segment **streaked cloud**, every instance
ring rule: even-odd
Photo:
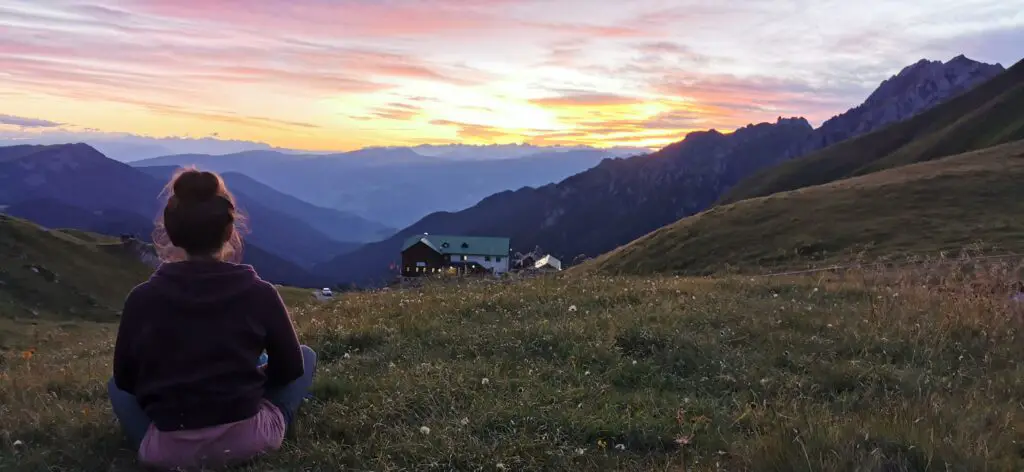
[[[0,114],[0,125],[5,125],[14,126],[22,128],[50,128],[62,126],[63,123],[39,119]]]
[[[750,0],[729,5],[696,0],[613,2],[581,0],[117,0],[9,0],[0,5],[0,112],[8,132],[128,133],[153,137],[200,136],[302,149],[345,149],[373,145],[467,142],[578,144],[659,146],[677,139],[690,130],[712,128],[727,130],[781,116],[805,116],[816,123],[859,103],[880,81],[922,58],[947,60],[961,52],[979,60],[1009,65],[1020,59],[1019,40],[1024,29],[1024,0],[867,0],[858,4],[836,0]]]

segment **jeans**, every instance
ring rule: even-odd
[[[284,386],[266,390],[263,397],[270,400],[281,412],[284,417],[286,425],[290,428],[304,399],[312,384],[317,358],[316,352],[307,346],[301,345],[304,367],[304,375]],[[121,426],[126,437],[134,450],[138,450],[151,422],[134,395],[119,389],[112,378],[108,383],[108,391],[113,412]]]

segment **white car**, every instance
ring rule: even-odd
[[[333,297],[333,294],[331,289],[326,287],[321,289],[320,294],[323,297],[328,298]]]

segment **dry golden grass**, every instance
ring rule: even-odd
[[[315,386],[316,400],[305,405],[295,434],[280,451],[245,470],[813,470],[818,471],[1023,470],[1024,377],[1018,363],[1023,353],[1021,310],[1009,299],[1016,266],[932,267],[926,264],[912,270],[834,274],[803,277],[698,279],[672,278],[549,277],[508,284],[482,282],[342,295],[336,301],[318,305],[306,292],[284,291],[303,341],[320,352],[321,364]],[[29,471],[134,470],[133,454],[125,449],[105,398],[114,324],[46,325],[0,359],[0,469]]]

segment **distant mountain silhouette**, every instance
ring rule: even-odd
[[[894,87],[892,79],[882,84],[872,98],[816,130],[803,118],[780,118],[776,123],[751,124],[727,135],[714,130],[689,134],[684,140],[649,155],[604,161],[596,167],[552,185],[496,194],[463,211],[433,213],[385,241],[370,244],[317,266],[314,271],[336,280],[350,282],[378,282],[388,277],[388,265],[397,258],[403,239],[422,232],[512,237],[513,248],[524,251],[538,246],[566,262],[581,256],[593,257],[618,247],[667,224],[706,209],[744,178],[842,139],[849,139],[910,117],[998,74],[1002,66],[969,65],[957,57],[949,68],[950,73],[922,73],[911,67],[900,74],[912,78]],[[898,105],[908,100],[913,106]],[[901,94],[915,94],[913,100]]]
[[[348,247],[353,249],[362,243],[381,240],[393,234],[395,230],[378,223],[350,214],[336,210],[316,206],[274,189],[244,174],[237,172],[226,172],[221,175],[242,206],[260,205],[277,212],[297,218],[326,236],[336,241],[345,243]],[[154,166],[152,167],[139,167],[138,169],[163,181],[167,181],[179,167],[175,166]]]
[[[131,163],[138,167],[194,164],[200,167],[221,172],[240,172],[275,189],[319,206],[335,209],[394,227],[404,227],[432,212],[461,210],[496,192],[552,183],[594,166],[615,153],[596,149],[583,150],[549,151],[506,159],[456,159],[421,155],[408,148],[370,148],[348,153],[321,155],[292,155],[266,151],[256,151],[218,156],[200,155],[168,156]],[[465,152],[461,147],[451,151]]]
[[[130,233],[148,239],[152,229],[152,223],[161,208],[160,194],[165,182],[120,162],[107,158],[84,143],[30,147],[20,146],[0,148],[0,207],[13,214],[37,221],[44,226],[78,228],[110,234]],[[254,201],[241,208],[249,219],[248,248],[245,261],[250,262],[268,279],[283,283],[306,284],[313,278],[300,265],[309,266],[351,249],[353,245],[335,241],[296,218],[270,209]],[[282,263],[283,259],[289,261],[287,268]]]

